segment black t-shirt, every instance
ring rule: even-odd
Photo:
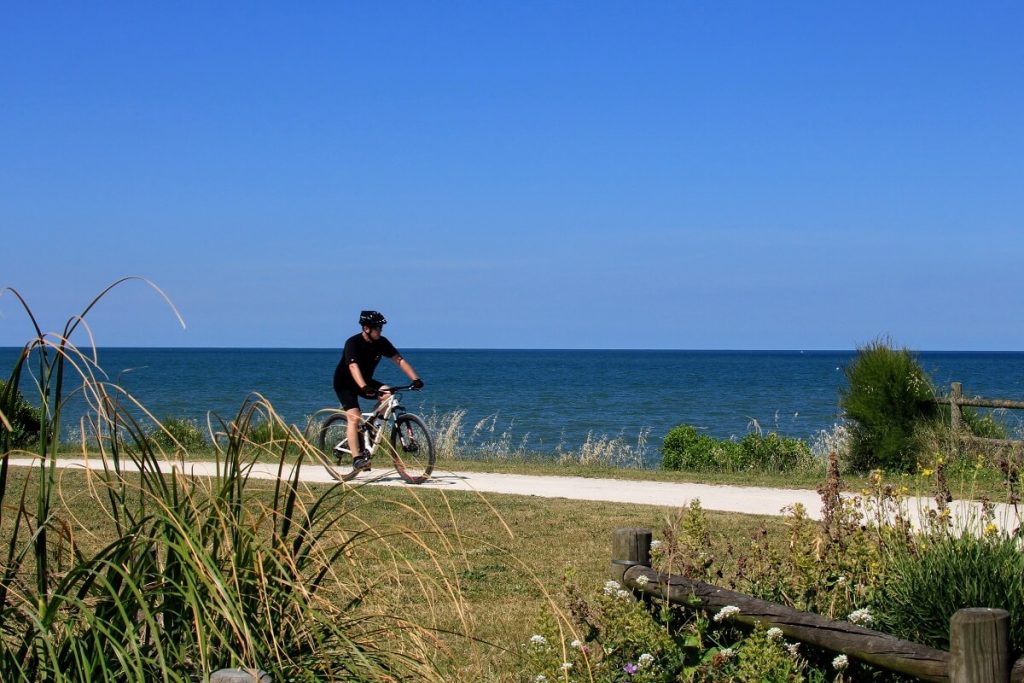
[[[394,358],[398,355],[398,351],[387,338],[383,337],[376,341],[368,341],[359,333],[351,337],[346,341],[342,356],[335,370],[333,383],[336,389],[341,387],[358,390],[356,383],[351,374],[348,367],[353,362],[357,364],[365,381],[370,381],[382,357]]]

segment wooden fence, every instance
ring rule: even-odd
[[[833,620],[676,575],[659,573],[650,568],[650,548],[652,533],[650,529],[619,528],[613,534],[611,577],[637,592],[687,607],[715,611],[730,605],[741,609],[732,620],[751,627],[757,624],[780,628],[786,637],[869,663],[878,668],[930,681],[960,683],[1024,683],[1024,658],[1012,665],[1009,643],[1009,613],[1000,609],[978,608],[958,610],[950,621],[950,652],[906,641],[843,621]]]
[[[995,446],[1010,446],[1018,450],[1024,445],[1024,441],[1007,439],[993,439],[963,435],[963,406],[1003,409],[1015,409],[1024,410],[1024,401],[989,399],[979,397],[969,398],[963,396],[962,382],[952,382],[948,397],[941,397],[936,399],[936,403],[950,405],[951,425],[953,432],[973,441]]]

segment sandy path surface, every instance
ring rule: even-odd
[[[679,508],[698,498],[704,509],[761,515],[780,515],[785,507],[801,502],[811,518],[821,519],[822,503],[816,491],[801,489],[782,489],[685,483],[492,473],[446,471],[439,467],[429,481],[415,488],[419,490],[462,491],[639,504]],[[981,518],[980,504],[968,501],[955,501],[950,508],[959,524],[976,526]],[[995,506],[995,521],[1002,529],[1013,530],[1021,524],[1022,511],[1004,503]],[[354,481],[387,486],[407,486],[393,470],[375,470],[370,473],[363,473]],[[311,483],[329,483],[334,481],[323,467],[306,465],[302,470],[302,480]],[[908,512],[916,520],[936,505],[930,498],[908,498]],[[212,476],[216,474],[215,464],[207,462],[186,462],[184,470],[194,476]],[[278,465],[257,463],[253,467],[250,477],[261,479],[275,479],[278,475]],[[71,458],[57,460],[58,466],[64,468],[102,468],[101,461]],[[30,466],[37,460],[11,458],[11,465]],[[168,471],[171,463],[163,463]],[[127,471],[134,467],[124,466]]]

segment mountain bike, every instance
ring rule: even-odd
[[[353,450],[348,442],[347,431],[347,418],[344,412],[337,412],[329,416],[320,427],[317,444],[322,462],[330,474],[339,481],[350,481],[362,470],[371,471],[373,456],[382,451],[391,457],[396,470],[403,480],[411,484],[421,484],[429,478],[435,463],[435,453],[431,436],[421,418],[406,411],[400,400],[400,392],[411,389],[412,384],[388,388],[389,395],[382,399],[372,411],[361,413],[358,435],[361,446],[371,454],[371,465],[361,468],[353,468]]]

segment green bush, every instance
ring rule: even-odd
[[[949,623],[953,613],[962,608],[984,607],[1005,609],[1010,612],[1010,639],[1014,660],[1024,653],[1024,557],[1017,537],[1001,534],[993,534],[980,538],[967,534],[961,537],[933,536],[916,548],[898,544],[886,561],[886,585],[879,597],[877,613],[881,630],[899,637],[941,649],[949,649]]]
[[[738,442],[730,440],[717,440],[700,432],[693,425],[679,425],[671,430],[664,439],[662,450],[662,468],[672,470],[734,472],[739,471],[783,471],[790,470],[813,459],[808,445],[803,440],[787,437],[782,437],[773,432],[766,435],[751,433]]]
[[[4,380],[0,380],[0,410],[10,423],[12,428],[9,432],[0,421],[0,432],[4,432],[6,447],[11,448],[24,448],[31,445],[37,441],[41,425],[39,410],[28,403],[19,390]]]
[[[906,349],[894,350],[888,341],[878,340],[860,349],[856,358],[844,370],[849,385],[841,391],[840,405],[853,425],[849,455],[851,468],[860,472],[880,468],[888,471],[909,472],[916,467],[916,450],[915,431],[924,423],[933,420],[938,414],[932,382],[911,352]]]
[[[755,433],[749,434],[740,441],[745,468],[768,471],[781,472],[792,470],[813,459],[810,449],[806,442],[800,439],[780,436],[776,433],[772,432],[766,435]]]
[[[670,470],[694,470],[699,471],[717,469],[718,441],[708,435],[699,433],[696,427],[689,425],[680,425],[670,430],[664,439],[662,449],[662,468]]]
[[[158,427],[151,431],[150,438],[153,445],[163,449],[174,450],[180,448],[187,452],[208,448],[209,444],[203,431],[193,419],[174,417],[167,417],[161,422],[162,428]]]

